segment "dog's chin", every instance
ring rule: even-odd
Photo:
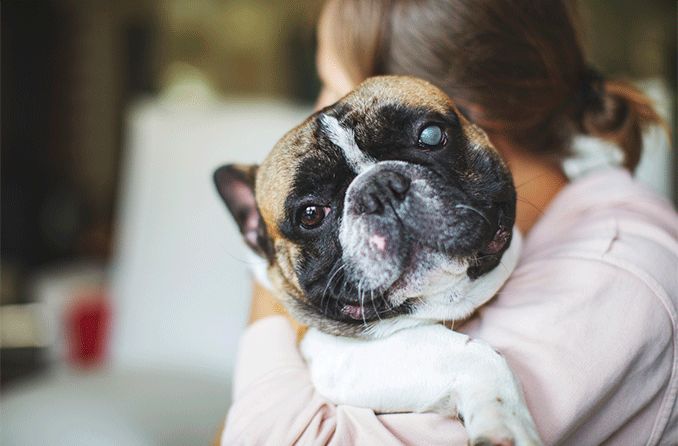
[[[356,286],[357,294],[351,292],[350,297],[328,297],[307,309],[305,322],[325,332],[342,336],[381,337],[406,327],[423,323],[464,319],[493,296],[505,281],[517,262],[520,240],[513,236],[512,231],[500,228],[491,241],[473,255],[460,258],[423,246],[406,262],[399,277],[385,290],[366,290]]]

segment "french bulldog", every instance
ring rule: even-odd
[[[484,132],[468,121],[444,92],[426,81],[401,75],[369,78],[341,100],[317,112],[286,134],[259,166],[227,165],[215,170],[216,187],[238,225],[248,247],[263,259],[268,285],[296,320],[310,327],[300,345],[318,391],[336,403],[357,405],[383,412],[435,412],[463,419],[471,444],[541,444],[518,383],[502,356],[488,345],[447,328],[440,322],[464,319],[494,296],[516,265],[520,248],[518,233],[514,229],[516,195],[510,172]]]

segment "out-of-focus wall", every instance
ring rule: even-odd
[[[315,18],[321,3],[313,0],[289,1],[240,0],[187,2],[180,0],[157,3],[157,16],[159,28],[158,48],[159,52],[160,82],[162,86],[170,85],[187,65],[197,68],[216,90],[225,95],[243,95],[288,98],[310,101],[314,97],[317,84],[315,80],[313,51]]]

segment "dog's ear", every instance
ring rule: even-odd
[[[242,165],[232,164],[219,167],[214,173],[213,177],[218,192],[238,225],[247,245],[256,253],[271,260],[273,254],[272,245],[266,231],[265,225],[262,219],[255,200],[255,179],[258,165]]]

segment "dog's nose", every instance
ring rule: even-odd
[[[392,205],[403,201],[406,196],[410,186],[410,179],[401,174],[390,170],[386,170],[378,173],[366,184],[361,192],[358,205],[358,209],[360,213],[373,214],[381,214],[384,210],[385,206]]]

